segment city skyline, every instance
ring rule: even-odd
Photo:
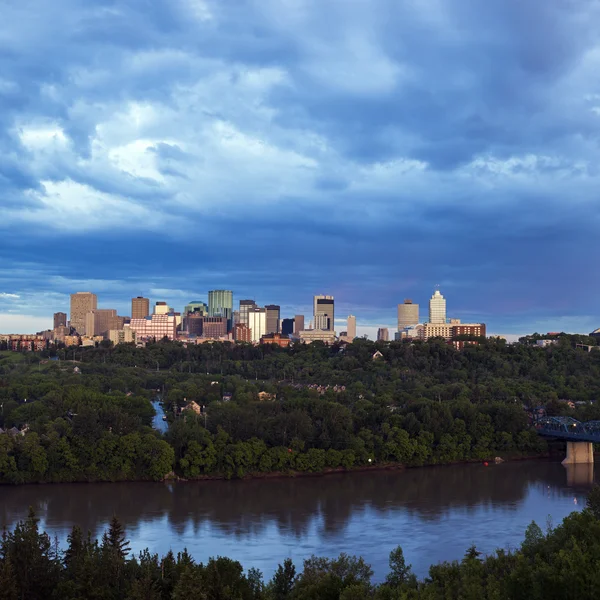
[[[588,332],[600,325],[594,264],[600,148],[592,142],[600,130],[596,27],[600,6],[588,3],[451,0],[441,3],[394,0],[318,3],[236,2],[235,10],[216,0],[155,0],[150,7],[126,0],[117,5],[72,0],[34,1],[4,6],[0,32],[2,42],[0,90],[0,258],[0,331],[41,330],[51,313],[64,310],[71,290],[92,290],[123,315],[131,295],[162,299],[178,307],[196,298],[196,289],[233,287],[237,296],[280,304],[283,314],[310,314],[310,297],[319,289],[336,296],[338,317],[355,313],[374,337],[378,327],[395,327],[394,307],[407,296],[422,306],[437,283],[456,308],[455,317],[489,323],[491,333],[508,334],[558,330]]]

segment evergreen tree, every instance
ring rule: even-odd
[[[174,589],[172,596],[172,600],[207,600],[207,595],[203,590],[204,584],[200,567],[193,565],[188,565],[183,571]]]
[[[269,587],[274,600],[286,600],[290,595],[296,580],[296,570],[295,566],[290,558],[285,558],[283,565],[279,564],[277,569],[270,583]]]
[[[0,564],[0,600],[18,600],[18,587],[14,569],[13,568],[11,560],[9,558],[5,558]]]
[[[406,565],[406,563],[402,548],[398,546],[389,554],[389,564],[390,572],[386,578],[386,583],[393,587],[399,587],[405,584],[417,582],[415,576],[412,574],[411,565]]]
[[[126,540],[124,529],[116,516],[113,516],[110,523],[109,529],[106,536],[106,543],[107,547],[113,550],[121,559],[125,559],[130,550],[130,544],[128,540]]]

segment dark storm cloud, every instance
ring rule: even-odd
[[[6,2],[0,27],[0,205],[3,214],[0,256],[2,260],[0,312],[46,314],[65,307],[68,292],[81,288],[97,290],[103,303],[127,311],[127,297],[144,292],[180,304],[215,287],[232,287],[238,295],[308,310],[312,293],[333,292],[342,306],[373,322],[394,324],[394,305],[408,295],[424,304],[434,285],[440,283],[452,315],[486,320],[493,331],[522,331],[554,322],[587,329],[597,313],[594,299],[600,290],[592,274],[597,250],[600,104],[598,6],[591,2],[522,3],[516,0],[396,1],[249,0],[235,3],[197,0],[103,2]]]

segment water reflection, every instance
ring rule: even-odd
[[[71,484],[1,488],[0,524],[10,527],[19,519],[24,518],[30,505],[36,509],[46,527],[63,540],[74,523],[99,536],[114,513],[119,516],[128,530],[135,550],[148,546],[156,552],[187,547],[200,561],[215,553],[234,555],[246,566],[257,566],[269,574],[288,553],[300,561],[311,554],[334,555],[342,551],[362,554],[371,561],[377,574],[385,572],[388,551],[400,542],[416,570],[423,574],[431,561],[460,558],[472,541],[485,551],[520,543],[524,527],[534,518],[543,525],[549,512],[556,523],[572,510],[583,508],[586,488],[593,479],[593,470],[574,464],[568,471],[557,462],[532,461],[489,466],[469,465],[338,475],[309,478],[221,482],[217,481],[170,484],[135,483],[123,484]],[[572,500],[579,495],[578,506]]]

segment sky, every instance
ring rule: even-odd
[[[447,299],[449,317],[487,323],[488,332],[513,335],[536,331],[590,331],[600,325],[600,281],[597,276],[600,175],[600,2],[593,0],[236,0],[2,0],[0,28],[0,332],[31,332],[51,327],[52,312],[68,310],[70,292],[97,292],[100,306],[129,314],[132,295],[166,301],[178,311],[190,300],[206,300],[208,289],[232,289],[235,297],[282,305],[282,316],[311,312],[312,294],[334,294],[339,330],[347,313],[356,315],[360,334],[396,324],[396,305],[406,297],[420,303],[422,319],[436,284]]]

